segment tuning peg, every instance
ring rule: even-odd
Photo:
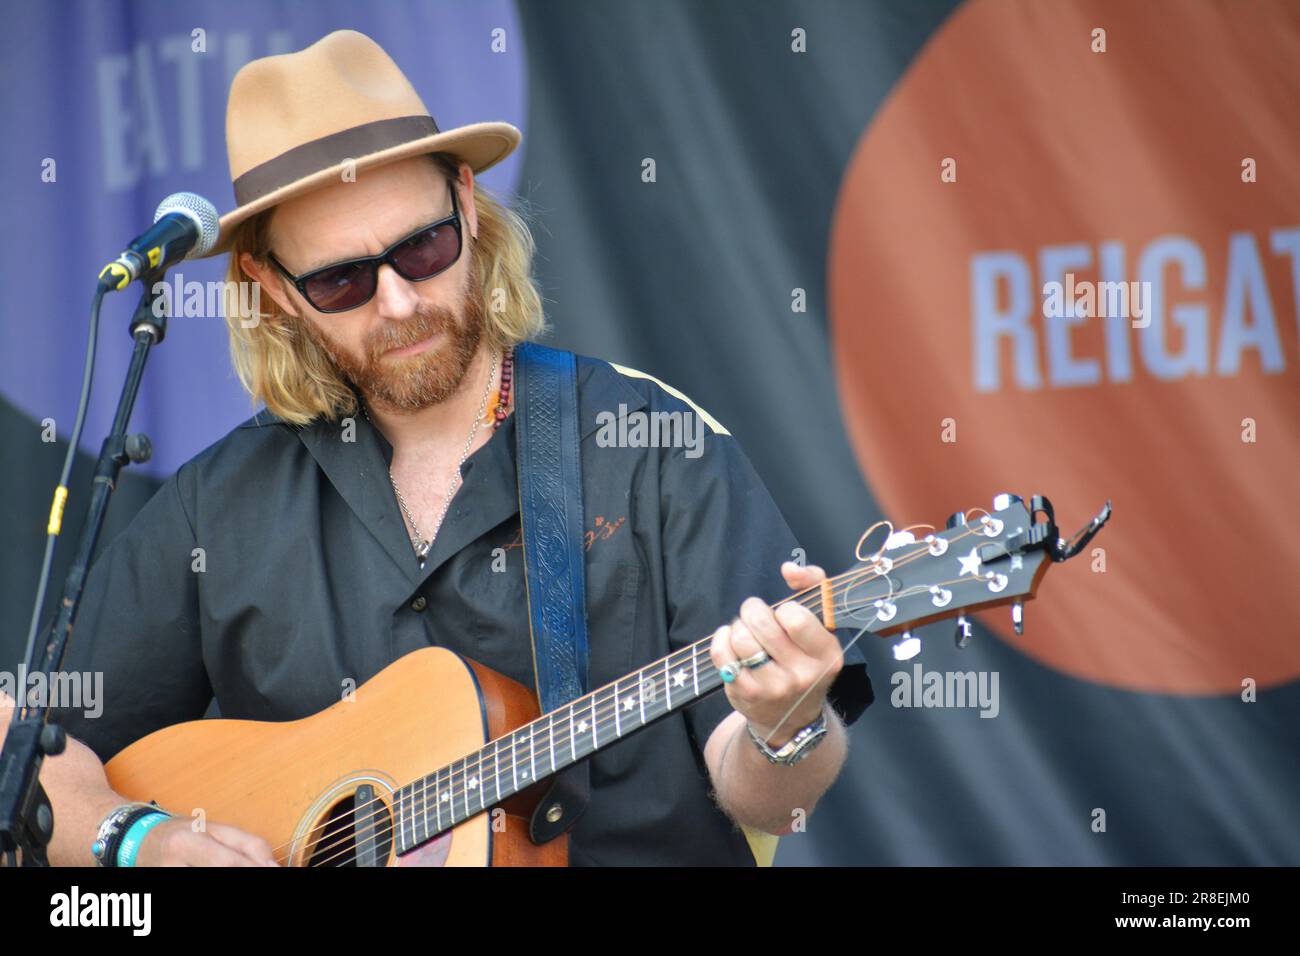
[[[955,634],[955,646],[959,649],[964,649],[970,642],[972,635],[972,627],[965,614],[960,614],[957,619],[957,626]]]
[[[1000,512],[1006,510],[1013,505],[1023,503],[1023,499],[1012,493],[1000,493],[995,496],[993,500],[993,508],[994,512]]]
[[[1023,635],[1024,631],[1023,604],[1021,601],[1017,601],[1012,605],[1011,612],[1013,627],[1016,635]]]
[[[964,512],[955,512],[947,518],[946,528],[950,529],[954,527],[967,525],[966,516]]]
[[[896,660],[901,661],[908,660],[917,655],[921,648],[921,643],[919,638],[914,637],[910,629],[902,632],[899,639],[893,646],[893,654]]]

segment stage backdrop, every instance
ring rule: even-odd
[[[983,615],[968,649],[955,649],[950,623],[921,629],[922,655],[898,664],[885,641],[865,639],[878,700],[852,731],[848,768],[800,833],[781,839],[778,864],[1300,864],[1300,644],[1300,537],[1300,126],[1300,10],[1285,2],[754,2],[678,3],[224,2],[52,3],[15,7],[0,38],[4,123],[0,338],[0,669],[13,671],[25,632],[51,492],[74,411],[90,293],[97,267],[147,224],[160,198],[185,188],[232,206],[224,148],[224,106],[231,75],[249,58],[300,48],[343,26],[367,32],[392,52],[442,125],[503,118],[524,130],[524,147],[483,181],[521,204],[534,224],[553,343],[643,369],[689,393],[742,441],[813,561],[839,571],[870,522],[936,523],[1001,491],[1049,495],[1068,534],[1111,498],[1114,521],[1075,562],[1051,570],[1017,637],[1004,611]],[[230,370],[220,317],[176,319],[150,364],[133,426],[153,437],[155,460],[125,476],[106,531],[111,538],[173,469],[252,413]],[[127,300],[107,306],[86,452],[105,434],[129,346]],[[975,673],[991,694],[983,707],[913,707],[913,684],[929,673]],[[88,459],[82,455],[68,525],[83,515]],[[185,280],[218,279],[222,262],[182,265]],[[57,592],[73,535],[56,563]]]

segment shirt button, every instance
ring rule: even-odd
[[[425,597],[421,595],[412,601],[411,606],[412,610],[419,612],[423,611],[427,606],[427,601]]]

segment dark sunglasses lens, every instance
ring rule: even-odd
[[[459,232],[450,224],[442,224],[418,234],[393,251],[392,260],[398,271],[405,278],[412,281],[428,278],[444,270],[456,261],[460,252]]]
[[[336,311],[356,307],[370,298],[374,291],[375,271],[373,264],[345,264],[328,269],[311,277],[304,284],[312,305],[319,311]]]

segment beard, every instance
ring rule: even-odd
[[[421,302],[412,318],[386,324],[370,334],[362,344],[362,356],[357,356],[332,339],[309,319],[299,320],[308,336],[329,358],[338,373],[353,383],[371,403],[397,411],[414,412],[445,401],[459,389],[478,350],[484,332],[484,309],[477,263],[471,261],[466,289],[457,310]],[[423,342],[441,332],[445,334],[442,345],[413,356],[384,358],[385,352]]]

